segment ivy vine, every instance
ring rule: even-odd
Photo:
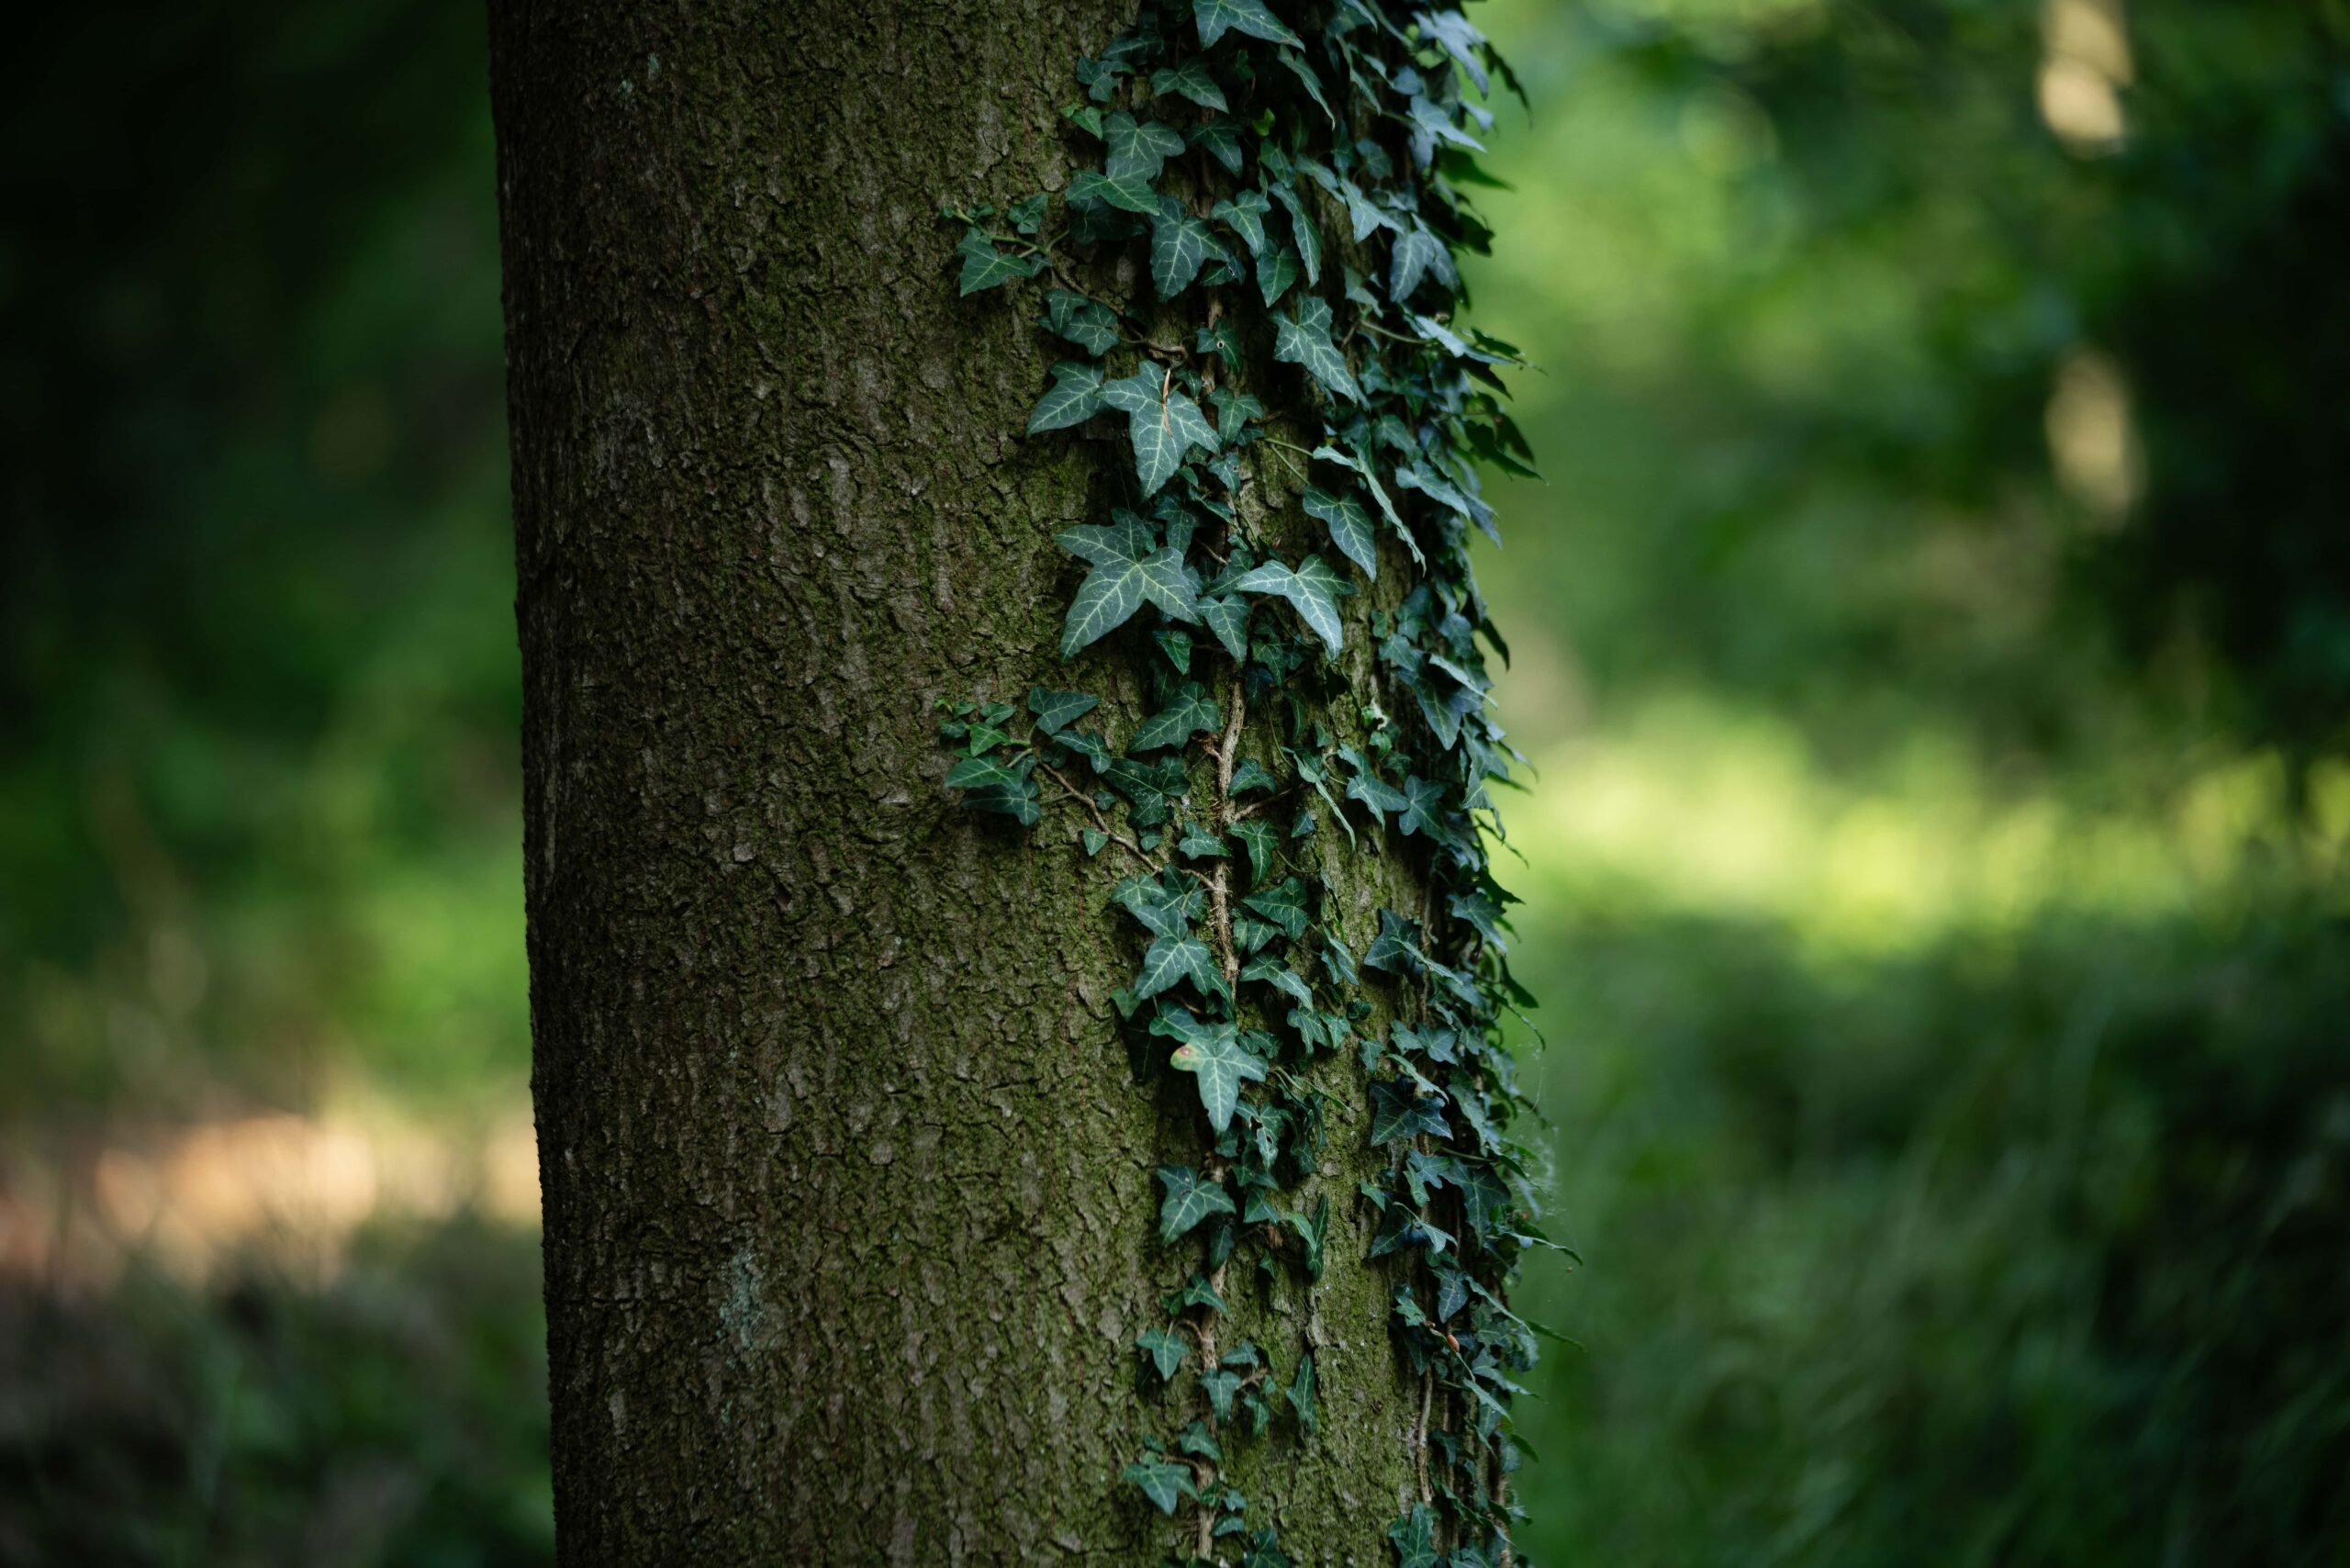
[[[1475,465],[1529,474],[1530,453],[1500,400],[1516,350],[1460,322],[1460,252],[1485,251],[1490,233],[1470,202],[1493,79],[1517,90],[1505,64],[1459,10],[1362,0],[1192,0],[1144,6],[1135,25],[1076,70],[1086,96],[1062,113],[1096,161],[1058,193],[953,207],[963,295],[1036,280],[1041,330],[1068,346],[1026,424],[1030,435],[1120,424],[1133,464],[1124,506],[1057,539],[1085,567],[1063,622],[1063,659],[1129,626],[1150,711],[1119,745],[1094,725],[1096,695],[1036,688],[1025,702],[957,701],[941,726],[963,805],[1032,828],[1048,806],[1075,812],[1083,854],[1124,862],[1110,896],[1136,926],[1137,969],[1114,999],[1131,1042],[1190,1081],[1205,1134],[1199,1163],[1158,1170],[1158,1237],[1186,1271],[1134,1346],[1150,1380],[1184,1390],[1192,1419],[1146,1442],[1124,1478],[1166,1516],[1189,1508],[1192,1560],[1278,1568],[1291,1558],[1224,1476],[1225,1449],[1287,1418],[1309,1438],[1318,1426],[1315,1348],[1219,1343],[1234,1260],[1319,1281],[1330,1236],[1331,1197],[1300,1203],[1335,1120],[1381,1152],[1382,1173],[1352,1194],[1379,1215],[1370,1254],[1400,1263],[1390,1327],[1417,1398],[1409,1456],[1416,1495],[1387,1530],[1401,1568],[1494,1568],[1514,1562],[1510,1397],[1536,1355],[1535,1330],[1507,1305],[1516,1262],[1545,1239],[1513,1119],[1525,1109],[1498,1025],[1526,998],[1505,962],[1506,906],[1486,847],[1502,831],[1491,792],[1515,757],[1491,717],[1482,639],[1506,658],[1470,569],[1470,530],[1498,537]],[[1320,854],[1333,826],[1353,854],[1393,849],[1420,894],[1353,934]],[[1337,1107],[1320,1062],[1348,1059],[1361,1097]]]

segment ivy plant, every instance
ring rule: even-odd
[[[1381,1174],[1342,1198],[1373,1217],[1370,1255],[1395,1270],[1390,1328],[1418,1399],[1406,1457],[1416,1495],[1384,1529],[1401,1568],[1490,1568],[1516,1562],[1510,1399],[1536,1355],[1535,1330],[1509,1307],[1509,1282],[1527,1249],[1547,1245],[1514,1122],[1525,1107],[1499,1026],[1527,999],[1506,965],[1507,906],[1489,856],[1502,831],[1492,793],[1516,758],[1490,713],[1485,651],[1507,656],[1470,567],[1472,531],[1499,539],[1479,465],[1530,474],[1531,454],[1502,401],[1517,351],[1465,323],[1459,259],[1490,239],[1472,201],[1494,84],[1517,87],[1505,62],[1459,9],[1362,0],[1161,0],[1074,73],[1082,95],[1062,112],[1080,167],[1062,190],[948,206],[961,293],[1008,290],[1059,353],[1025,426],[1031,440],[1104,439],[1124,459],[1119,502],[1056,537],[1074,567],[1058,648],[1064,661],[1116,637],[1148,699],[1145,714],[1116,738],[1095,695],[1037,686],[1021,707],[977,699],[948,704],[940,734],[956,754],[944,779],[968,808],[1032,830],[1048,809],[1074,813],[1079,853],[1119,862],[1104,884],[1134,930],[1134,975],[1113,999],[1128,1036],[1198,1107],[1199,1156],[1158,1170],[1157,1235],[1185,1277],[1134,1341],[1143,1376],[1187,1397],[1181,1430],[1145,1439],[1124,1477],[1149,1509],[1190,1516],[1190,1559],[1272,1568],[1292,1559],[1224,1478],[1226,1449],[1286,1419],[1304,1439],[1319,1429],[1314,1348],[1218,1344],[1235,1260],[1315,1285],[1332,1242],[1330,1193],[1303,1202],[1334,1125],[1368,1142]],[[1355,923],[1325,870],[1328,829],[1354,854],[1401,860],[1422,896]],[[1352,1080],[1354,1103],[1334,1119],[1326,1061]]]

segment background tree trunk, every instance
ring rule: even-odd
[[[1116,1480],[1155,1420],[1131,1345],[1189,1268],[1155,1241],[1153,1167],[1202,1153],[1193,1098],[1137,1088],[1109,1000],[1135,960],[1104,906],[1108,869],[1067,849],[1076,826],[1048,820],[1034,844],[948,809],[932,700],[1075,683],[1054,655],[1074,566],[1051,533],[1096,516],[1103,469],[1082,441],[1020,438],[1049,357],[1023,309],[955,297],[941,199],[1060,186],[1068,174],[1058,119],[1076,59],[1121,26],[1131,0],[588,7],[492,0],[526,722],[527,897],[560,1545],[566,1562],[1150,1562],[1189,1540]],[[1361,1126],[1332,1128],[1330,1275],[1309,1296],[1277,1283],[1234,1305],[1284,1368],[1317,1339],[1325,1412],[1318,1437],[1282,1431],[1230,1471],[1301,1562],[1385,1562],[1384,1528],[1414,1483],[1404,1439],[1416,1400],[1400,1387],[1383,1322],[1390,1283],[1362,1264]],[[1116,682],[1112,654],[1094,660],[1090,689]]]

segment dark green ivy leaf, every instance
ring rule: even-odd
[[[1423,225],[1416,222],[1410,229],[1398,235],[1393,249],[1388,288],[1390,297],[1399,304],[1406,300],[1431,266],[1439,263],[1443,249],[1442,242]]]
[[[1418,946],[1416,924],[1389,909],[1380,911],[1380,927],[1361,962],[1364,969],[1403,973],[1411,973],[1421,957]]]
[[[1046,328],[1098,358],[1115,346],[1122,337],[1115,315],[1107,306],[1058,287],[1046,293]]]
[[[1346,791],[1347,797],[1371,806],[1375,812],[1385,813],[1404,811],[1409,803],[1404,795],[1371,772],[1364,771],[1357,774],[1349,779]]]
[[[1155,495],[1176,472],[1188,450],[1194,445],[1212,453],[1217,448],[1216,431],[1189,396],[1174,386],[1172,375],[1147,364],[1129,376],[1102,386],[1102,401],[1128,411],[1130,438],[1144,494]],[[1197,620],[1196,613],[1186,613],[1181,619]]]
[[[1147,179],[1131,174],[1117,179],[1088,169],[1074,175],[1068,188],[1067,198],[1072,204],[1102,204],[1141,216],[1157,212],[1159,198]]]
[[[1027,700],[1028,708],[1035,718],[1036,729],[1048,734],[1058,732],[1098,706],[1099,699],[1085,693],[1053,691],[1041,688],[1032,688]]]
[[[1230,1420],[1234,1397],[1243,1382],[1242,1375],[1229,1371],[1219,1370],[1201,1373],[1197,1381],[1209,1398],[1213,1414],[1219,1422]]]
[[[1360,405],[1364,400],[1361,389],[1329,335],[1333,314],[1327,302],[1315,296],[1301,300],[1292,315],[1273,317],[1276,330],[1275,359],[1302,366],[1326,389]]]
[[[1326,97],[1320,77],[1296,50],[1283,49],[1279,51],[1280,60],[1298,79],[1332,125],[1337,125],[1337,118]]]
[[[1298,36],[1271,15],[1262,0],[1193,0],[1194,17],[1203,47],[1213,47],[1229,28],[1274,44],[1303,45]]]
[[[1104,172],[1111,182],[1139,181],[1146,185],[1157,180],[1167,159],[1183,151],[1183,139],[1174,128],[1153,119],[1138,120],[1123,111],[1105,116],[1102,126],[1108,151]]]
[[[1450,1137],[1450,1127],[1435,1103],[1418,1097],[1407,1082],[1382,1080],[1371,1082],[1372,1121],[1371,1138],[1375,1147],[1407,1139],[1424,1132],[1441,1138]]]
[[[1193,146],[1203,148],[1230,173],[1237,176],[1242,173],[1244,165],[1242,147],[1230,121],[1219,119],[1193,125],[1187,133],[1187,138]]]
[[[1288,246],[1274,245],[1258,257],[1255,271],[1261,296],[1268,308],[1278,302],[1298,277],[1299,263],[1296,253]]]
[[[1169,1066],[1194,1075],[1202,1103],[1214,1130],[1220,1135],[1229,1126],[1243,1081],[1263,1081],[1265,1064],[1237,1043],[1237,1031],[1230,1023],[1212,1025],[1170,1054]]]
[[[1321,638],[1334,655],[1341,650],[1343,633],[1337,600],[1352,593],[1353,589],[1337,571],[1316,555],[1310,555],[1294,569],[1277,561],[1264,563],[1251,569],[1233,585],[1240,591],[1285,597],[1308,627]]]
[[[1275,788],[1277,783],[1271,773],[1254,758],[1244,758],[1235,770],[1230,789],[1231,795],[1237,796],[1259,790],[1270,790]]]
[[[1211,216],[1227,224],[1241,239],[1252,257],[1262,257],[1266,247],[1267,238],[1263,218],[1270,209],[1270,200],[1259,191],[1243,190],[1231,198],[1215,202]]]
[[[1162,1244],[1171,1244],[1213,1215],[1236,1213],[1233,1203],[1219,1182],[1203,1180],[1192,1169],[1160,1167],[1156,1174],[1166,1192],[1160,1209],[1160,1234]]]
[[[1318,231],[1308,214],[1303,198],[1290,183],[1283,181],[1272,185],[1270,194],[1290,212],[1298,255],[1309,285],[1318,285],[1320,274],[1321,243]]]
[[[1191,214],[1171,197],[1164,197],[1153,218],[1150,263],[1153,283],[1160,298],[1171,298],[1192,284],[1207,260],[1225,255],[1205,220]]]
[[[1221,976],[1216,973],[1213,955],[1205,943],[1190,936],[1160,935],[1148,946],[1134,990],[1136,996],[1145,1000],[1161,993],[1188,979],[1203,993],[1217,994],[1223,990]]]
[[[1295,1568],[1292,1561],[1280,1549],[1275,1530],[1270,1527],[1260,1527],[1253,1532],[1240,1560],[1239,1568]]]
[[[1208,1429],[1204,1421],[1194,1419],[1178,1439],[1177,1447],[1181,1451],[1219,1464],[1223,1460],[1222,1450]]]
[[[1009,767],[989,757],[966,757],[957,761],[946,775],[946,785],[968,791],[962,802],[968,809],[1012,817],[1023,826],[1032,826],[1041,818],[1037,790],[1024,769],[1033,764],[1033,756],[1017,767]]]
[[[1302,938],[1308,924],[1304,883],[1292,876],[1244,901],[1245,907],[1279,928],[1292,940]]]
[[[1197,601],[1201,618],[1234,659],[1245,658],[1247,651],[1247,622],[1248,608],[1246,600],[1236,596],[1214,597],[1202,596]]]
[[[964,259],[958,293],[965,297],[995,286],[1013,278],[1034,277],[1045,268],[1041,258],[1007,255],[998,251],[993,241],[979,229],[968,230],[957,251]]]
[[[1310,1437],[1318,1430],[1318,1414],[1316,1409],[1315,1360],[1313,1353],[1308,1351],[1302,1356],[1297,1372],[1286,1393],[1288,1401],[1302,1430]]]
[[[1375,582],[1378,575],[1375,538],[1371,516],[1359,500],[1349,494],[1334,495],[1311,486],[1304,493],[1304,507],[1308,515],[1326,523],[1334,545]]]
[[[1171,94],[1184,97],[1203,107],[1225,111],[1229,107],[1226,98],[1210,73],[1205,61],[1194,58],[1177,66],[1160,69],[1151,78],[1152,92],[1162,95]]]
[[[1269,823],[1259,819],[1251,818],[1235,824],[1229,829],[1231,835],[1241,843],[1249,859],[1252,881],[1260,882],[1272,868],[1279,839],[1278,832]]]
[[[1391,1524],[1388,1534],[1398,1554],[1398,1568],[1438,1568],[1438,1558],[1433,1540],[1434,1518],[1427,1505],[1416,1505],[1405,1518]]]
[[[1180,553],[1171,548],[1152,551],[1150,531],[1136,521],[1108,527],[1088,525],[1065,531],[1055,538],[1065,547],[1094,566],[1070,604],[1062,642],[1062,657],[1068,657],[1128,620],[1146,599],[1177,620],[1197,621],[1198,611]]]
[[[1125,1466],[1123,1478],[1138,1487],[1163,1514],[1171,1517],[1179,1501],[1196,1498],[1190,1465],[1155,1457]]]
[[[1222,723],[1219,707],[1196,682],[1186,682],[1170,703],[1138,727],[1128,748],[1135,753],[1183,745],[1193,734],[1217,734]]]
[[[1104,376],[1097,365],[1073,361],[1059,361],[1053,368],[1054,382],[1031,413],[1026,431],[1032,435],[1078,425],[1104,407],[1100,394]]]
[[[1123,879],[1113,891],[1113,899],[1155,936],[1187,936],[1203,904],[1204,896],[1195,884],[1172,892],[1166,883],[1155,878],[1138,875]]]
[[[1188,1342],[1179,1334],[1162,1326],[1147,1330],[1136,1339],[1136,1348],[1148,1356],[1161,1383],[1171,1380],[1189,1350]]]

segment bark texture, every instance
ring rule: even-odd
[[[1077,823],[1050,813],[1033,844],[949,809],[930,704],[942,694],[1019,698],[1033,682],[1112,689],[1125,638],[1072,675],[1054,659],[1060,616],[1078,571],[1051,533],[1102,516],[1105,471],[1082,441],[1019,437],[1051,354],[1002,294],[957,301],[938,201],[1060,186],[1068,173],[1058,116],[1076,61],[1126,20],[1121,0],[621,6],[492,0],[493,94],[498,132],[526,729],[527,880],[559,1546],[565,1563],[1153,1562],[1190,1539],[1116,1480],[1145,1434],[1181,1428],[1180,1395],[1141,1392],[1132,1344],[1185,1268],[1156,1243],[1154,1166],[1200,1158],[1198,1112],[1181,1092],[1138,1088],[1109,1000],[1136,956],[1103,904],[1113,868],[1069,851]],[[1398,1383],[1383,1322],[1391,1282],[1363,1262],[1362,1126],[1333,1120],[1329,1276],[1309,1296],[1291,1282],[1237,1282],[1227,1341],[1253,1333],[1288,1371],[1317,1343],[1325,1410],[1317,1438],[1280,1429],[1229,1471],[1301,1562],[1385,1562],[1384,1528],[1415,1484],[1405,1440],[1417,1398]]]

